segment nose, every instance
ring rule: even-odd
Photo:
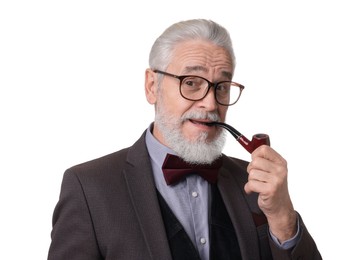
[[[202,100],[198,101],[197,101],[199,106],[202,108],[205,108],[206,111],[214,111],[217,109],[218,105],[215,98],[214,87],[211,87],[206,95]]]

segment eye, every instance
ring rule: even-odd
[[[189,76],[191,77],[187,77],[183,80],[182,85],[185,87],[194,89],[198,89],[205,85],[205,80],[201,78],[197,77],[193,77]]]
[[[231,88],[231,82],[223,82],[219,83],[216,87],[216,90],[220,93],[229,93]]]
[[[196,84],[194,83],[196,82],[190,79],[185,79],[184,81],[184,85],[191,86],[195,86]]]

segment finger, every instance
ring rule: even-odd
[[[272,165],[275,167],[270,167],[271,171],[266,171],[255,168],[251,168],[249,172],[248,178],[248,182],[246,186],[246,190],[249,194],[251,192],[256,192],[262,194],[267,194],[272,193],[282,188],[284,183],[286,183],[287,169],[283,166],[272,163],[267,165]]]
[[[269,172],[261,170],[255,169],[251,169],[249,173],[248,180],[249,181],[257,181],[266,183],[267,182],[271,182],[272,180],[272,174]]]
[[[252,160],[258,157],[264,158],[264,159],[277,163],[284,163],[285,159],[271,147],[266,145],[263,145],[259,147],[250,155],[252,156]]]
[[[286,162],[280,163],[275,163],[266,159],[258,157],[257,157],[250,162],[247,167],[247,171],[249,174],[249,176],[252,172],[254,176],[255,175],[257,174],[258,178],[261,178],[260,175],[262,171],[263,175],[262,180],[269,180],[263,178],[273,178],[277,176],[280,177],[284,177],[285,174],[286,176],[287,170],[287,166]]]
[[[270,165],[272,162],[262,157],[254,157],[250,162],[247,167],[247,171],[250,175],[250,172],[254,169],[266,171],[270,171],[270,170],[272,166]]]
[[[274,150],[273,149],[266,146],[264,147],[260,147],[254,151],[252,155],[252,159],[247,168],[247,172],[249,173],[254,169],[261,170],[267,172],[272,172],[273,174],[277,174],[286,173],[287,171],[287,163],[285,159],[281,156]]]
[[[249,194],[253,192],[261,194],[265,194],[269,193],[267,191],[271,188],[271,184],[270,183],[257,180],[253,180],[255,179],[249,181],[245,184],[244,189],[247,194]]]

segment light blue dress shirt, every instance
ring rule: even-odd
[[[209,183],[199,176],[197,175],[190,175],[184,180],[174,185],[167,185],[164,178],[162,170],[162,165],[167,154],[176,154],[173,150],[161,144],[151,133],[152,126],[151,124],[146,133],[146,144],[150,156],[154,177],[156,187],[185,230],[188,235],[195,246],[202,260],[209,260],[210,249],[209,232],[209,227],[210,191]],[[292,239],[285,242],[280,245],[276,237],[271,234],[272,238],[281,248],[286,249],[295,245],[298,237],[298,231],[294,239]]]

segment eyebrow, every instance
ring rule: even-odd
[[[208,69],[206,67],[200,66],[189,66],[185,67],[185,68],[183,72],[185,74],[189,74],[193,72],[200,71],[204,72],[208,72]],[[227,71],[223,71],[221,72],[222,76],[229,78],[232,78],[232,73]]]
[[[184,74],[198,71],[208,72],[208,69],[202,66],[189,66],[185,67],[185,68],[183,72],[186,73]]]

